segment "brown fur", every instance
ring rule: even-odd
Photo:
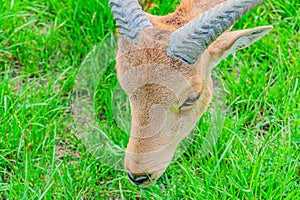
[[[201,14],[202,13],[210,9],[216,5],[226,0],[208,0],[204,1],[194,0],[182,0],[180,4],[177,8],[175,12],[165,16],[156,16],[148,14],[147,16],[154,25],[155,26],[161,29],[173,31],[183,26],[190,21]]]

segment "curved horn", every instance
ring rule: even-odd
[[[176,57],[185,62],[189,64],[194,64],[200,56],[210,44],[214,41],[224,32],[229,29],[232,24],[250,10],[257,6],[259,4],[263,2],[263,0],[229,0],[219,4],[213,8],[205,12],[184,26],[180,28],[171,34],[171,38],[169,46],[167,52],[169,57],[170,56]]]
[[[142,9],[137,0],[109,0],[109,4],[112,10],[120,36],[122,39],[128,38],[132,40],[135,44],[137,41],[138,35],[141,30],[147,27],[152,26],[153,26],[151,22],[148,19]]]

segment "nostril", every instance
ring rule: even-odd
[[[130,180],[134,182],[135,181],[135,177],[129,172],[127,172],[127,174]]]
[[[148,180],[149,180],[149,176],[147,175],[134,175],[129,172],[127,174],[130,180],[136,184],[138,185],[142,184]]]

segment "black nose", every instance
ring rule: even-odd
[[[127,174],[130,180],[135,183],[135,184],[140,185],[144,183],[148,180],[149,180],[149,177],[151,176],[147,175],[137,175],[131,174],[129,171]]]

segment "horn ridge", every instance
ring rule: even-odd
[[[263,2],[263,0],[229,0],[219,4],[213,8],[205,12],[184,26],[180,28],[171,34],[171,38],[169,46],[167,51],[168,55],[178,58],[185,62],[189,64],[194,64],[202,53],[206,50],[208,46],[224,32],[229,29],[231,25],[249,11],[255,7],[259,4]]]
[[[153,26],[152,24],[146,16],[142,9],[142,8],[136,0],[109,0],[109,4],[112,10],[113,15],[116,22],[116,26],[118,27],[118,31],[122,39],[127,39],[127,38],[131,39],[135,44],[137,41],[138,35],[141,30],[148,27]]]

